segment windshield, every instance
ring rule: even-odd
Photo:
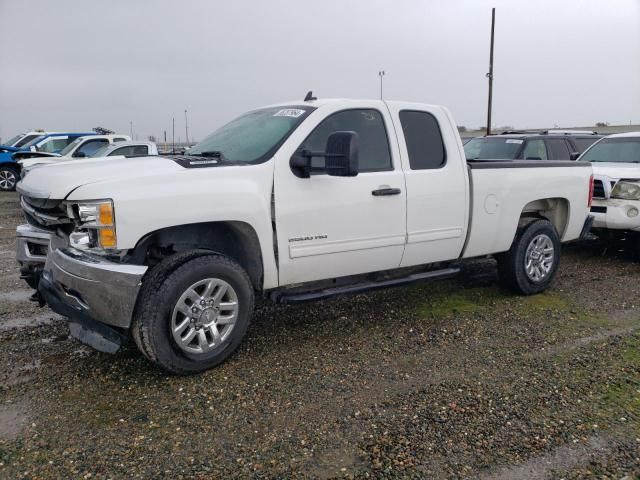
[[[515,159],[523,143],[522,139],[498,137],[484,137],[472,139],[464,145],[465,154],[467,159],[471,160],[500,159]]]
[[[581,161],[594,162],[610,162],[633,163],[640,163],[640,137],[618,137],[616,138],[606,138],[595,144],[586,151],[580,159]]]
[[[313,109],[312,107],[302,106],[293,106],[289,107],[276,107],[257,110],[246,113],[220,128],[201,142],[188,150],[187,155],[207,155],[218,156],[223,160],[247,163],[258,163],[271,157],[277,149]]]
[[[4,144],[8,146],[12,146],[19,140],[23,137],[23,134],[19,134],[11,138],[7,141]]]
[[[76,146],[84,140],[82,137],[79,137],[64,148],[58,153],[62,156],[65,156],[69,154]]]

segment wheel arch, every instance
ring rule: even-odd
[[[526,225],[536,219],[545,219],[551,222],[561,240],[564,236],[569,223],[570,213],[570,203],[568,199],[560,197],[554,197],[535,200],[528,203],[523,207],[520,217],[518,226],[521,227]]]
[[[136,264],[154,265],[168,256],[181,252],[192,250],[205,250],[225,256],[234,260],[246,270],[253,285],[256,290],[262,290],[264,273],[263,259],[258,236],[254,228],[246,222],[236,221],[218,221],[176,225],[151,232],[142,237],[129,254],[129,261]]]

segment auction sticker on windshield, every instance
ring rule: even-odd
[[[272,116],[281,117],[290,117],[297,118],[304,114],[306,110],[298,109],[281,109]]]
[[[517,139],[507,139],[505,143],[516,144],[522,144],[523,142],[523,140]]]

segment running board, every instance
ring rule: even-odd
[[[405,277],[374,282],[367,282],[337,287],[330,288],[318,291],[290,293],[281,290],[272,292],[269,297],[277,303],[290,304],[295,304],[330,298],[338,296],[348,295],[387,288],[402,286],[422,281],[442,279],[449,278],[456,275],[461,271],[461,267],[451,267],[438,270],[420,273],[412,274]]]

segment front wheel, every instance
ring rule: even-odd
[[[528,295],[539,293],[547,289],[555,277],[560,262],[560,239],[553,225],[548,220],[536,220],[517,230],[516,237],[509,251],[497,256],[499,273],[501,281],[506,287],[517,293]]]
[[[11,166],[7,165],[0,165],[0,191],[13,191],[19,179],[19,175],[17,170]]]
[[[200,372],[213,367],[224,361],[237,349],[247,330],[254,308],[254,290],[247,273],[235,262],[224,256],[209,254],[194,256],[186,254],[157,265],[143,284],[137,306],[132,327],[134,340],[146,357],[168,372],[182,375]]]

